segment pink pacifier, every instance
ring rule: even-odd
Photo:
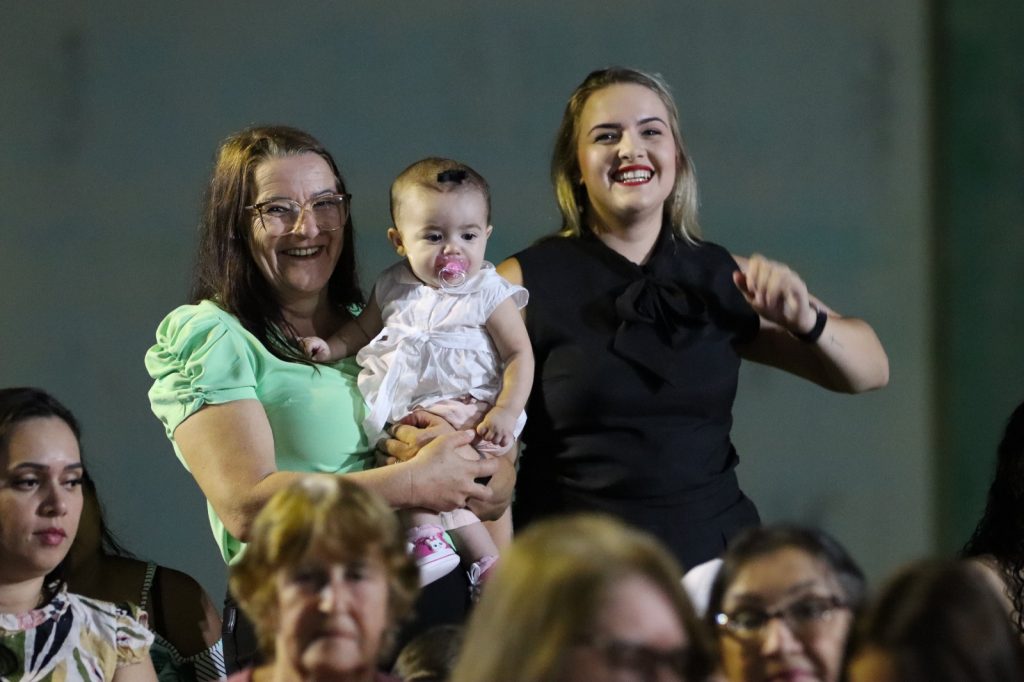
[[[461,258],[455,257],[445,257],[441,261],[436,273],[441,290],[453,290],[457,289],[463,285],[467,278],[467,265]]]

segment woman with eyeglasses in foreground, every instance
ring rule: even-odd
[[[709,641],[681,586],[681,568],[651,535],[635,530],[610,517],[583,515],[539,522],[515,537],[471,618],[451,682],[609,682],[634,679],[655,682],[705,682],[715,667]]]
[[[347,477],[379,493],[394,508],[420,507],[442,512],[468,506],[480,519],[498,519],[509,503],[516,472],[507,457],[480,461],[465,435],[438,420],[426,430],[401,425],[395,433],[413,444],[388,441],[407,461],[374,469],[373,443],[368,443],[361,427],[366,411],[356,384],[359,367],[352,358],[330,363],[314,363],[304,356],[297,339],[311,336],[328,337],[353,318],[364,301],[357,281],[350,197],[333,156],[311,135],[291,127],[254,127],[230,136],[220,145],[206,197],[190,303],[171,312],[158,326],[156,344],[146,354],[146,367],[154,381],[148,397],[182,464],[190,471],[208,501],[210,523],[226,563],[236,561],[250,535],[255,516],[273,494],[305,474]],[[468,601],[468,582],[459,572],[430,586],[421,610],[423,625],[462,620]],[[256,648],[250,630],[229,603],[224,616],[224,651],[229,673],[248,663]],[[491,476],[488,486],[475,479]]]
[[[81,482],[84,474],[78,422],[68,409],[47,393],[35,388],[0,388],[0,680],[81,680],[91,682],[155,682],[157,678],[148,652],[154,637],[144,624],[145,616],[137,607],[91,599],[67,591],[65,559],[75,538],[83,505]]]
[[[905,568],[892,578],[866,608],[853,634],[847,682],[1006,682],[1024,679],[1024,654],[1018,634],[1012,625],[999,594],[988,581],[980,568],[972,562],[947,562],[921,562]]]
[[[273,496],[256,518],[246,552],[231,569],[230,586],[254,623],[266,664],[234,675],[232,682],[384,682],[394,679],[377,671],[382,657],[391,645],[398,625],[409,613],[419,585],[418,570],[406,550],[405,534],[397,517],[381,497],[344,478],[310,477],[295,481]]]
[[[715,632],[723,671],[729,682],[766,682],[770,680],[799,680],[803,682],[837,682],[841,675],[845,643],[855,614],[865,599],[865,580],[861,570],[838,542],[820,530],[786,525],[776,525],[750,529],[737,536],[729,545],[711,591],[706,619]]]

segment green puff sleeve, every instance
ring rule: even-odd
[[[256,399],[256,368],[259,361],[245,337],[246,333],[234,319],[211,302],[179,307],[166,316],[157,329],[156,343],[146,354],[145,365],[154,382],[148,394],[152,410],[165,428],[168,438],[172,438],[177,426],[205,405],[225,403],[245,399]]]
[[[371,468],[374,453],[360,427],[364,414],[364,404],[355,382],[359,369],[352,359],[317,367],[281,360],[272,354],[232,316],[208,300],[198,304],[180,307],[170,313],[158,326],[156,344],[148,351],[144,362],[154,382],[149,392],[152,411],[161,422],[180,462],[188,469],[187,463],[174,440],[174,433],[179,425],[206,405],[253,399],[260,403],[273,434],[275,468],[285,471],[343,473]],[[227,530],[207,500],[211,529],[226,562],[237,559],[244,545]]]

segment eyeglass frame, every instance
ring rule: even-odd
[[[317,223],[318,230],[322,232],[332,232],[341,230],[350,216],[350,205],[352,197],[351,193],[343,192],[336,192],[312,197],[303,204],[291,198],[276,198],[244,206],[244,210],[255,212],[259,218],[262,229],[268,234],[278,237],[282,237],[294,233],[302,221],[307,209],[312,210],[312,203],[329,198],[341,198],[346,212],[338,227],[324,229]],[[300,207],[299,213],[292,225],[290,230],[277,234],[269,229],[265,223],[263,213],[263,206],[279,202],[286,202]]]
[[[691,650],[689,646],[679,646],[667,652],[641,643],[615,638],[595,636],[577,642],[581,646],[592,647],[598,652],[608,665],[614,668],[627,669],[648,675],[663,666],[667,668],[682,679],[686,679],[692,664]]]
[[[794,634],[805,632],[808,628],[823,623],[829,622],[837,611],[848,610],[852,607],[843,599],[835,595],[824,597],[816,595],[810,595],[794,601],[784,607],[771,610],[757,609],[748,609],[759,613],[764,616],[764,622],[755,629],[742,630],[733,624],[735,620],[722,610],[714,615],[714,622],[718,627],[742,641],[757,641],[763,638],[766,630],[771,621],[778,619]],[[791,612],[795,607],[807,604],[812,598],[824,602],[827,606],[816,616],[803,620],[794,617]]]

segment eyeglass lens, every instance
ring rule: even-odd
[[[800,600],[783,608],[772,611],[768,611],[752,608],[739,610],[731,614],[719,614],[718,622],[733,632],[745,637],[759,637],[772,619],[779,618],[794,632],[802,631],[816,626],[827,619],[838,609],[844,607],[838,598],[812,598]]]
[[[257,205],[264,228],[276,235],[292,231],[298,226],[304,209],[311,213],[318,228],[324,231],[333,231],[341,228],[347,216],[347,204],[343,195],[333,195],[313,199],[304,207],[296,201],[284,199],[267,202]]]
[[[659,667],[664,667],[681,678],[687,667],[687,652],[685,648],[680,648],[667,651],[658,650],[644,645],[622,641],[612,640],[599,644],[600,648],[604,654],[609,665],[615,668],[640,672],[647,678],[653,679]]]

